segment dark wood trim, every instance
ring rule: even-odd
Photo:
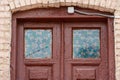
[[[108,29],[108,55],[109,69],[109,80],[115,80],[115,53],[114,46],[115,48],[114,44],[115,46],[114,41],[114,32],[113,19],[109,18],[108,19],[108,25],[107,23]]]
[[[16,35],[17,37],[17,32],[16,34],[17,28],[16,30],[17,26],[17,20],[16,19],[12,19],[12,41],[11,48],[10,61],[10,72],[11,80],[16,80],[16,52],[17,48],[15,47],[17,46],[16,43],[17,45],[16,39],[17,41]]]
[[[81,22],[88,21],[86,22],[91,21],[99,21],[97,22],[101,21],[107,23],[108,30],[107,34],[108,32],[108,54],[109,70],[109,80],[115,80],[115,60],[114,43],[114,34],[113,19],[99,16],[94,16],[80,15],[76,14],[76,13],[71,15],[66,12],[67,11],[66,8],[62,7],[64,8],[61,8],[57,9],[59,8],[43,9],[37,9],[25,11],[14,13],[12,16],[12,42],[11,46],[12,50],[11,51],[10,66],[10,70],[11,80],[16,80],[16,63],[17,43],[18,45],[17,40],[17,29],[19,22],[26,22],[30,21],[29,22],[33,21],[46,22],[56,22],[54,21],[60,22],[64,21],[65,22],[69,22],[67,21],[73,22],[78,21],[76,22],[83,21]],[[84,9],[87,11],[92,11],[90,10]],[[100,11],[96,11],[92,10],[94,12],[98,12]],[[99,59],[97,63],[96,61],[96,64],[99,63]],[[63,55],[63,50],[62,53],[61,55]],[[105,13],[103,14],[107,14],[109,13]],[[34,62],[33,64],[35,64]],[[70,65],[69,63],[68,65]],[[62,78],[63,80],[63,77]]]
[[[45,8],[41,9],[36,9],[25,11],[17,12],[13,14],[13,16],[14,14],[13,19],[17,19],[16,18],[21,21],[29,21],[27,20],[32,21],[39,21],[43,22],[54,21],[52,22],[59,21],[107,21],[107,18],[106,17],[98,16],[91,16],[74,13],[75,14],[68,14],[67,11],[67,7],[62,7],[60,8],[49,8],[43,9]],[[81,10],[89,12],[96,12],[100,13],[109,14],[107,13],[93,10],[85,9],[78,8],[78,10]]]
[[[24,25],[22,24],[18,24],[17,27],[18,25],[17,30],[17,37],[16,35],[17,40],[17,44],[16,48],[17,46],[16,57],[16,76],[21,78],[23,80],[24,80],[25,74],[26,73],[22,73],[25,71],[25,65],[23,65],[24,63],[24,56],[23,51],[24,53],[24,46],[23,48],[24,44],[23,41],[24,43],[24,36],[23,38],[24,34]],[[15,79],[17,80],[17,78]],[[19,62],[18,63],[18,61],[19,61]],[[19,71],[18,72],[18,70],[19,70]],[[18,76],[18,75],[19,75],[20,76]]]

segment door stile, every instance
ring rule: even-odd
[[[55,24],[55,28],[53,28],[53,39],[54,41],[53,42],[56,42],[56,43],[53,43],[54,46],[54,51],[52,55],[53,55],[53,58],[55,62],[55,64],[53,64],[53,74],[52,74],[53,75],[53,78],[51,80],[53,79],[53,80],[60,80],[60,46],[61,46],[61,42],[60,42],[60,24],[58,23]],[[56,44],[56,43],[58,43]]]
[[[15,80],[21,80],[19,79],[24,80],[25,78],[25,72],[24,74],[25,70],[24,61],[24,56],[23,51],[24,53],[24,46],[23,48],[24,43],[21,42],[24,42],[24,29],[22,24],[19,24],[18,31],[17,45],[18,44],[17,48],[18,46],[17,50],[17,54],[16,55],[20,57],[16,58],[18,59],[16,60],[21,62],[15,64],[17,64],[17,70],[20,70],[18,71],[17,72],[17,79]]]
[[[72,40],[72,36],[71,38],[72,31],[71,33],[72,29],[72,28],[68,26],[65,24],[64,23],[64,27],[65,35],[64,33],[65,39],[64,38],[65,44],[65,48],[64,46],[65,52],[65,61],[64,59],[65,65],[65,75],[63,76],[65,76],[64,80],[72,80],[72,73],[71,75],[72,71],[72,65],[71,67],[72,63],[71,65],[70,61],[72,57],[72,46],[71,48],[72,44],[71,46]]]

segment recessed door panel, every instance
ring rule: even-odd
[[[73,34],[73,42],[72,40],[73,44],[72,47],[73,45],[73,57],[74,59],[81,58],[99,58],[100,56],[100,34],[99,36],[100,30],[98,29],[73,29],[72,36]]]
[[[36,58],[34,59],[38,58],[42,59],[46,58],[44,59],[49,58],[53,57],[52,56],[52,29],[26,29],[25,32],[25,58],[33,58],[31,59]]]

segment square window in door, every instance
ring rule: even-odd
[[[50,29],[26,29],[25,32],[25,58],[38,58],[42,59],[51,58],[52,56],[52,30]]]
[[[77,29],[73,30],[73,58],[76,58],[74,59],[79,58],[99,58],[100,56],[100,33],[99,29]]]

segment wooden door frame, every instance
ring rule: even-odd
[[[12,18],[12,42],[11,47],[10,68],[11,80],[16,80],[16,61],[17,45],[17,28],[18,24],[22,22],[23,21],[35,21],[44,22],[48,22],[52,21],[53,22],[58,21],[56,22],[67,21],[73,21],[71,22],[78,21],[76,22],[83,21],[100,21],[105,22],[107,27],[107,31],[108,35],[107,36],[108,41],[107,39],[108,44],[107,42],[108,48],[107,47],[108,51],[108,58],[109,74],[109,80],[115,80],[115,59],[114,42],[114,33],[113,20],[112,18],[108,18],[100,16],[92,16],[77,14],[76,13],[72,14],[68,14],[67,11],[67,7],[62,7],[60,8],[51,8],[43,9],[45,8],[40,9],[36,9],[25,11],[24,11],[13,13]],[[111,13],[107,13],[93,10],[88,9],[84,9],[76,7],[79,10],[81,10],[89,12],[96,12],[105,14],[109,14]]]

